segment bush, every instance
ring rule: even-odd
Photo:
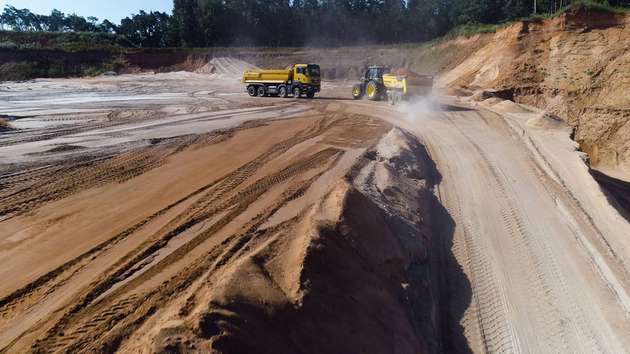
[[[117,51],[124,48],[130,48],[134,45],[123,37],[114,34],[101,32],[28,32],[6,31],[0,31],[0,43],[12,43],[14,46],[10,49],[52,49],[70,51],[97,50],[104,50]]]
[[[445,37],[447,39],[455,38],[460,36],[467,37],[467,38],[480,33],[495,33],[500,26],[496,24],[470,23],[462,25],[458,26],[449,31]]]
[[[15,43],[10,41],[1,41],[0,44],[0,49],[17,49],[18,47],[19,46]]]
[[[19,63],[7,63],[0,65],[0,81],[20,81],[39,76],[37,74],[36,65],[33,63],[21,62]]]
[[[593,10],[602,12],[617,13],[626,13],[630,11],[628,8],[611,6],[607,1],[585,0],[576,0],[560,12],[574,11],[582,9]]]

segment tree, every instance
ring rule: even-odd
[[[13,30],[18,31],[41,31],[42,29],[40,18],[36,15],[32,13],[27,9],[18,9],[13,6],[7,5],[4,9],[2,15],[0,15],[0,21],[3,27],[7,27]]]
[[[47,17],[46,22],[46,27],[48,31],[59,32],[64,30],[65,24],[65,14],[58,10],[54,8],[51,12],[50,16]]]
[[[124,36],[132,42],[139,46],[146,47],[163,47],[167,45],[170,16],[162,12],[153,12],[147,13],[141,10],[138,14],[123,19],[120,26],[116,30],[117,33]]]
[[[193,47],[200,44],[202,42],[200,37],[199,28],[195,14],[195,8],[197,5],[195,0],[174,0],[174,5],[173,16],[179,30],[179,36],[182,45],[186,47]]]

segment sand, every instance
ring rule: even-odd
[[[623,352],[630,344],[628,272],[630,226],[593,179],[565,124],[540,111],[499,100],[475,106],[439,98],[440,102],[409,104],[399,111],[383,102],[351,101],[347,83],[329,82],[320,99],[249,98],[236,80],[218,74],[179,73],[11,83],[0,113],[12,116],[17,129],[0,137],[0,331],[0,350],[8,352],[195,352],[326,353],[330,352],[409,353],[468,352]]]

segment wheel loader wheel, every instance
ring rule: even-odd
[[[363,94],[361,86],[362,85],[356,84],[353,86],[352,93],[353,99],[360,99],[363,95]]]
[[[257,89],[257,95],[261,97],[264,97],[266,94],[266,88],[263,86],[259,86]]]
[[[373,81],[371,81],[367,84],[366,89],[366,94],[368,99],[374,101],[376,101],[380,99],[380,93],[377,84]]]
[[[257,96],[257,91],[255,86],[251,86],[251,85],[247,87],[247,91],[249,95],[250,96],[254,97]]]
[[[288,95],[288,91],[286,86],[281,86],[278,91],[278,96],[284,98],[286,98]]]

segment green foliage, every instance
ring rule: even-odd
[[[11,49],[58,49],[68,51],[97,50],[118,50],[121,48],[126,48],[133,47],[133,44],[124,37],[110,33],[100,32],[30,32],[0,31],[0,48]]]
[[[169,37],[169,26],[172,18],[167,14],[159,12],[153,12],[147,13],[141,10],[137,15],[123,19],[120,26],[116,30],[118,34],[123,36],[133,43],[139,46],[154,47],[164,47],[170,44]]]
[[[571,11],[581,9],[593,10],[601,12],[616,13],[626,13],[630,11],[627,7],[623,7],[625,1],[616,1],[610,2],[606,0],[575,0],[563,11]]]
[[[520,19],[537,21],[569,11],[583,9],[613,13],[628,12],[630,0],[173,0],[173,14],[141,11],[122,20],[119,25],[92,17],[85,18],[74,14],[66,15],[55,9],[48,15],[33,14],[29,10],[6,6],[0,17],[0,28],[26,33],[35,32],[88,33],[116,34],[134,44],[104,44],[96,37],[91,40],[74,39],[53,44],[57,47],[75,50],[91,45],[100,46],[117,45],[125,47],[163,47],[182,46],[188,48],[226,46],[326,46],[412,43],[432,40],[448,33],[448,37],[495,31],[497,25]],[[20,48],[42,45],[40,43],[9,40]]]
[[[468,23],[463,25],[458,26],[449,31],[445,37],[445,39],[453,38],[461,36],[466,37],[470,37],[477,34],[482,33],[494,33],[499,27],[499,25],[494,24],[472,23]]]

